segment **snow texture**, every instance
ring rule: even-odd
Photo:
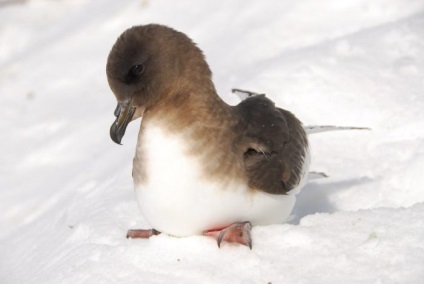
[[[0,176],[0,283],[323,283],[423,283],[424,273],[424,147],[424,0],[346,0],[256,1],[252,0],[218,1],[171,0],[125,1],[44,0],[14,1],[0,1]],[[253,251],[246,247],[226,244],[219,250],[213,239],[200,236],[181,238],[159,235],[147,240],[130,240],[125,238],[127,228],[147,228],[135,201],[131,176],[132,161],[140,121],[131,122],[121,147],[114,144],[109,137],[109,127],[114,119],[115,100],[107,84],[105,72],[106,57],[117,37],[128,27],[152,22],[165,24],[188,34],[204,51],[212,69],[218,91],[227,102],[235,105],[240,99],[230,91],[234,87],[265,93],[280,106],[291,111],[307,125],[338,125],[368,127],[373,130],[331,132],[311,135],[312,170],[329,174],[328,178],[311,181],[301,190],[290,223],[253,228]]]

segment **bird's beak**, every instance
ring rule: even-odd
[[[113,141],[118,144],[121,144],[122,137],[124,136],[127,127],[129,123],[133,118],[136,108],[132,103],[132,98],[127,100],[118,102],[118,104],[114,112],[116,119],[112,125],[110,129],[110,136]]]

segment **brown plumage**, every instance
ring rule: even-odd
[[[111,137],[115,142],[120,143],[127,124],[138,117],[143,116],[134,165],[134,180],[136,187],[153,188],[151,177],[153,173],[151,147],[146,147],[150,129],[159,129],[166,139],[182,141],[181,151],[184,156],[195,161],[195,170],[199,181],[196,187],[201,192],[203,182],[206,187],[213,183],[217,189],[217,196],[221,190],[230,191],[233,184],[245,185],[247,189],[242,193],[247,195],[261,193],[281,196],[300,186],[306,177],[308,162],[308,145],[307,138],[300,121],[288,111],[275,107],[274,103],[263,95],[251,96],[235,106],[229,106],[218,96],[211,79],[212,74],[200,49],[185,35],[170,28],[159,25],[134,26],[126,31],[120,36],[110,52],[107,65],[107,73],[109,84],[119,103],[116,113],[117,118],[111,129]],[[207,229],[219,222],[225,222],[254,221],[236,219],[251,215],[245,212],[235,216],[233,220],[226,216],[211,224],[205,224],[203,229]],[[176,173],[168,173],[163,165],[163,178]],[[173,196],[179,189],[169,189],[169,196]],[[167,233],[179,235],[175,230],[169,229]],[[167,228],[156,228],[166,232]],[[185,192],[182,188],[180,195]]]

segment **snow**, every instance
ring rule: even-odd
[[[424,201],[422,173],[424,166],[424,1],[383,0],[221,1],[160,0],[140,1],[29,0],[0,2],[0,145],[0,283],[369,283],[421,283],[424,276]],[[131,166],[140,121],[131,123],[120,147],[109,139],[109,127],[114,119],[115,100],[107,84],[105,72],[106,59],[112,45],[121,32],[130,26],[152,22],[166,24],[188,34],[203,49],[212,68],[217,89],[226,102],[235,104],[239,99],[229,91],[234,87],[265,93],[280,106],[291,111],[307,125],[345,125],[371,127],[371,131],[342,131],[311,135],[312,170],[326,172],[329,178],[312,181],[301,190],[290,223],[253,228],[253,249],[226,244],[219,250],[214,240],[200,236],[181,238],[159,235],[147,240],[129,240],[124,237],[128,228],[147,228],[135,201],[131,176]]]

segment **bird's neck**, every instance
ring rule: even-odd
[[[152,121],[161,123],[164,127],[174,131],[180,131],[189,127],[197,127],[214,129],[220,127],[226,120],[230,120],[233,113],[231,106],[227,104],[218,96],[212,83],[208,84],[202,84],[198,86],[192,84],[188,87],[171,90],[163,95],[153,106],[146,110],[142,123],[148,123]]]

